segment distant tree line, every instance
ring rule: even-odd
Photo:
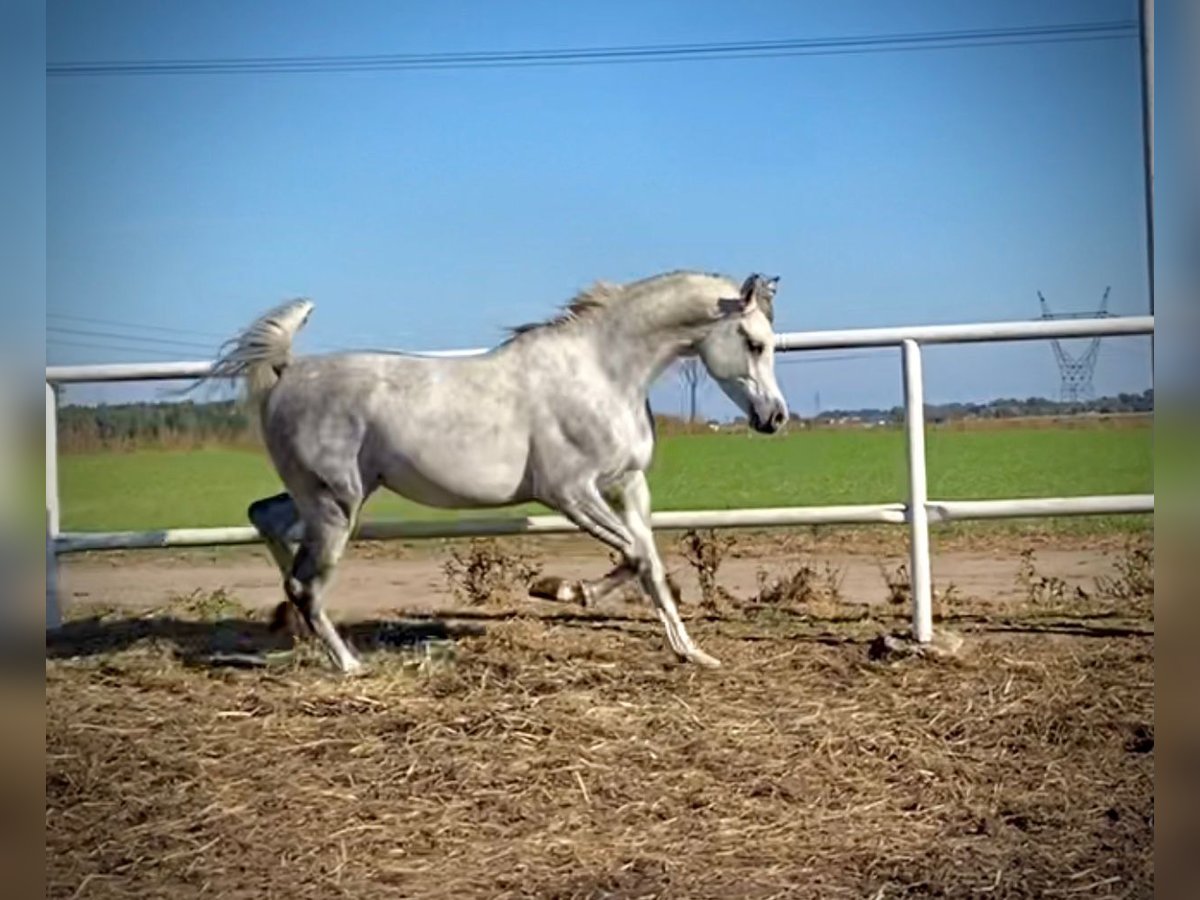
[[[1150,413],[1154,408],[1154,393],[1151,387],[1140,393],[1125,393],[1077,402],[1063,402],[1040,397],[1014,398],[1001,398],[982,403],[963,403],[925,404],[925,417],[928,422],[949,421],[967,419],[990,419],[1095,414]],[[902,405],[888,408],[835,409],[823,411],[811,419],[820,424],[846,420],[851,421],[899,423],[905,418]]]
[[[213,444],[223,445],[248,443],[254,440],[245,409],[233,400],[207,402],[150,402],[89,406],[68,405],[58,408],[58,440],[60,449],[70,452],[109,449],[133,449],[141,447],[184,448]]]
[[[58,408],[59,446],[65,452],[141,448],[188,448],[209,445],[256,445],[257,441],[245,408],[231,400],[207,402],[147,402],[94,406],[68,405]],[[1124,393],[1080,403],[1066,403],[1035,397],[1020,399],[1004,398],[982,403],[926,404],[926,420],[932,423],[977,418],[989,419],[1086,414],[1148,413],[1153,411],[1153,388],[1138,394]],[[857,422],[895,424],[903,421],[903,407],[838,410],[823,410],[818,416],[805,418],[793,413],[792,419],[819,425]],[[690,422],[680,417],[657,413],[653,414],[659,435],[709,431],[710,423]]]

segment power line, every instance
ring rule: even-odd
[[[153,325],[119,320],[62,313],[47,313],[47,319],[59,319],[67,321],[101,325],[109,328],[132,329],[178,335],[213,338],[215,343],[183,342],[192,347],[212,352],[221,344],[237,336],[236,332],[220,333],[158,325]],[[331,344],[327,341],[319,341],[312,345],[319,352],[323,351],[338,352],[347,348]],[[50,324],[46,330],[68,333],[85,334],[81,331],[75,331],[65,326]],[[148,336],[133,334],[119,334],[112,337],[142,341],[153,339]],[[370,343],[378,340],[378,335],[367,338],[357,335],[351,335],[351,339],[364,343]],[[83,336],[109,336],[93,331],[87,333]],[[160,342],[171,343],[182,343],[163,338]]]
[[[532,50],[325,56],[320,55],[265,57],[64,62],[47,65],[47,74],[52,77],[112,75],[209,74],[281,74],[331,72],[469,69],[620,64],[852,54],[1106,40],[1135,37],[1138,23],[1129,19],[1116,21],[1021,27],[779,40],[646,45]]]
[[[164,338],[155,336],[72,328],[58,325],[47,325],[47,343],[91,349],[130,351],[153,354],[179,353],[193,351],[201,353],[203,358],[211,358],[220,350],[215,344]],[[355,352],[321,341],[314,346],[315,352]],[[76,340],[65,340],[56,336],[61,334],[77,338],[93,338],[89,343]],[[164,328],[160,330],[185,334],[203,334],[203,332],[192,332],[179,329]],[[112,344],[113,341],[135,342],[136,346]]]
[[[229,336],[216,333],[171,327],[84,316],[62,313],[53,313],[47,312],[47,318],[59,319],[100,325],[108,327],[130,328],[149,331],[223,339]]]
[[[187,359],[181,350],[161,350],[149,347],[139,346],[127,346],[91,343],[53,337],[48,337],[46,342],[48,346],[52,345],[79,349],[111,351],[123,353],[130,352],[150,356],[162,361],[171,361],[181,359]],[[171,359],[163,358],[170,355]]]
[[[157,346],[173,346],[212,352],[213,348],[210,344],[188,341],[183,341],[166,338],[83,329],[79,329],[56,326],[48,326],[46,331],[56,333],[82,337],[123,340],[151,344]]]
[[[880,358],[880,352],[865,352],[837,354],[822,356],[794,355],[776,359],[776,365],[812,364],[826,362],[867,358]]]

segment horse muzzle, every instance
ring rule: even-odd
[[[787,419],[787,412],[782,403],[774,402],[766,405],[766,409],[760,412],[757,405],[751,408],[749,418],[750,427],[757,432],[765,434],[775,434],[781,430]]]

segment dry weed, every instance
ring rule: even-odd
[[[540,574],[541,568],[532,555],[519,551],[506,551],[495,540],[473,539],[466,547],[453,547],[442,569],[450,587],[456,597],[474,606],[499,603],[525,596],[530,582]]]
[[[945,587],[939,590],[935,588],[933,592],[933,613],[935,618],[942,619],[951,616],[959,607],[963,598],[962,592],[953,581],[947,583]]]
[[[1060,606],[1072,599],[1083,601],[1090,599],[1088,593],[1081,587],[1071,588],[1063,579],[1057,576],[1042,574],[1037,570],[1035,552],[1031,549],[1024,549],[1020,555],[1021,559],[1017,575],[1017,583],[1029,604],[1045,606]]]
[[[186,594],[176,594],[169,600],[168,607],[173,611],[182,612],[202,621],[213,621],[232,618],[248,618],[251,614],[248,608],[222,587],[211,591],[196,589]]]
[[[717,574],[725,556],[735,546],[735,538],[712,529],[700,530],[687,530],[678,542],[679,552],[696,573],[700,591],[702,607],[711,612],[719,612],[733,597],[729,592],[717,583]]]
[[[799,610],[818,617],[831,617],[837,612],[842,598],[841,585],[844,575],[840,568],[827,562],[817,565],[814,561],[804,560],[782,575],[773,576],[761,568],[757,573],[758,591],[751,603],[757,607],[785,610]]]
[[[902,561],[889,569],[881,559],[876,561],[887,589],[887,602],[895,606],[910,606],[912,602],[912,585],[907,563]],[[950,582],[942,589],[933,588],[933,611],[935,618],[943,618],[950,615],[963,599],[959,588],[954,582]]]
[[[1154,565],[1153,546],[1132,546],[1127,547],[1123,555],[1114,562],[1115,576],[1099,576],[1095,581],[1095,589],[1098,596],[1120,600],[1135,600],[1154,596]]]
[[[888,590],[888,602],[895,605],[909,605],[912,601],[911,579],[905,562],[901,562],[889,570],[882,560],[878,560],[877,563]]]

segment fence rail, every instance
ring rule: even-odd
[[[1048,320],[783,333],[776,336],[776,349],[781,352],[897,346],[901,351],[909,496],[906,502],[849,505],[659,512],[651,517],[655,529],[758,527],[823,524],[905,524],[909,525],[913,633],[918,642],[932,639],[932,595],[929,523],[959,520],[1080,515],[1153,513],[1153,494],[965,500],[936,500],[927,497],[921,345],[1154,334],[1153,316]],[[115,532],[61,532],[57,469],[56,384],[187,379],[202,377],[211,371],[211,361],[46,367],[47,629],[57,627],[62,620],[57,587],[58,557],[63,554],[107,550],[257,543],[260,539],[252,527],[184,528]],[[387,521],[362,523],[354,537],[361,539],[419,538],[566,533],[577,529],[562,516],[542,516],[440,521]],[[487,350],[475,349],[413,354],[427,356],[477,355]]]

